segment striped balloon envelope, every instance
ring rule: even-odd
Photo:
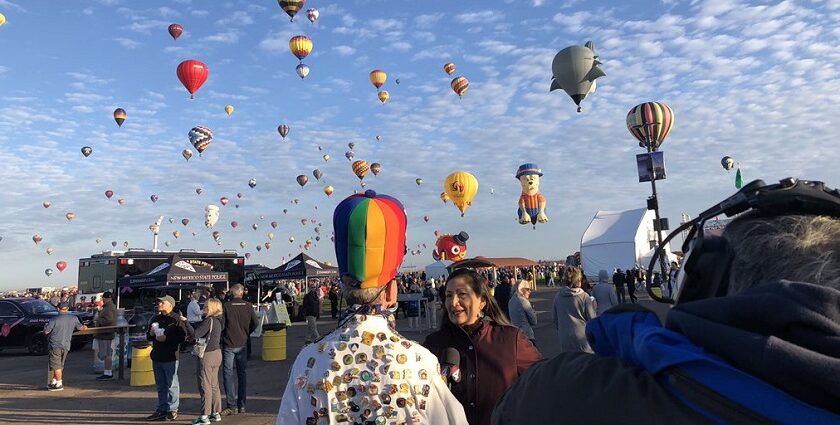
[[[278,0],[278,4],[290,17],[291,22],[295,16],[304,6],[306,0]]]
[[[114,111],[113,116],[115,121],[121,128],[121,126],[126,119],[127,115],[124,109],[120,108],[118,108]]]
[[[446,73],[451,76],[455,71],[456,67],[457,66],[453,63],[446,63],[443,68]]]
[[[313,48],[313,44],[312,40],[308,37],[304,35],[298,35],[291,38],[289,42],[289,47],[292,54],[296,56],[301,61],[310,54]]]
[[[335,234],[336,255],[339,267],[339,272],[345,285],[352,285],[364,288],[375,288],[384,286],[394,278],[403,261],[406,250],[406,231],[407,221],[403,206],[397,199],[368,190],[362,194],[355,194],[342,201],[336,208],[333,219]]]
[[[459,76],[452,80],[451,83],[452,90],[460,97],[461,97],[465,94],[469,87],[469,82],[464,76]]]
[[[352,169],[355,175],[361,180],[365,177],[370,170],[370,166],[368,164],[365,160],[358,160],[352,163]]]
[[[670,133],[674,125],[675,119],[672,109],[666,104],[661,102],[646,102],[633,107],[628,113],[626,120],[628,130],[639,142],[639,147],[647,147],[649,142],[652,150],[658,150]]]
[[[387,75],[384,70],[376,69],[371,71],[369,75],[369,80],[375,87],[377,89],[381,88],[387,80]]]

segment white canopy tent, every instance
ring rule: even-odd
[[[597,276],[600,270],[606,270],[611,274],[616,267],[624,270],[640,265],[646,267],[645,257],[649,261],[656,243],[656,235],[653,229],[654,212],[644,208],[631,210],[619,211],[598,211],[583,234],[581,241],[581,256],[582,268],[587,276]],[[675,258],[670,251],[670,246],[665,246],[669,262]],[[667,236],[663,231],[663,239]]]
[[[442,276],[448,277],[449,273],[447,267],[453,263],[452,261],[444,260],[440,260],[426,266],[425,270],[427,278],[433,278],[438,279]]]

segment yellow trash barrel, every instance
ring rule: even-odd
[[[151,345],[139,348],[135,346],[132,349],[130,386],[148,386],[155,385],[155,382],[152,363],[150,356],[152,349]]]
[[[262,345],[262,361],[278,361],[285,360],[287,356],[286,339],[287,333],[285,328],[280,330],[264,330]]]

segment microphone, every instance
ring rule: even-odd
[[[461,377],[459,365],[460,365],[460,353],[455,348],[449,347],[445,350],[443,362],[441,364],[442,368],[441,373],[446,379],[450,389],[452,385],[460,382]]]

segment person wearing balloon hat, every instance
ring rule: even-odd
[[[537,222],[542,223],[546,223],[548,219],[545,213],[546,201],[545,197],[540,192],[540,179],[543,174],[541,170],[536,164],[531,163],[527,163],[519,166],[518,170],[515,176],[520,182],[522,191],[518,204],[518,215],[520,224],[531,224],[535,227]]]
[[[355,194],[342,201],[336,208],[333,219],[336,251],[343,294],[350,307],[341,318],[335,330],[302,349],[295,361],[282,398],[276,425],[334,423],[361,423],[468,424],[463,408],[447,388],[435,356],[419,344],[403,337],[396,331],[393,312],[397,304],[397,273],[406,252],[406,216],[402,204],[394,198],[369,190],[361,194]]]

